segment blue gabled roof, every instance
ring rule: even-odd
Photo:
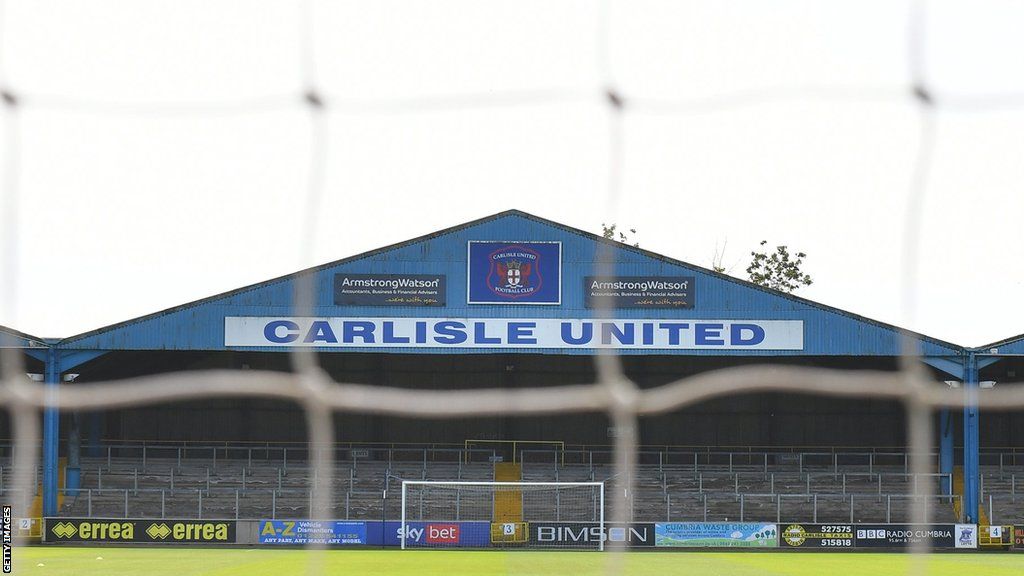
[[[999,354],[1024,354],[1024,333],[1016,336],[1011,337],[972,349],[978,352],[987,353],[993,349],[997,349]]]
[[[516,210],[509,210],[407,241],[189,303],[65,339],[59,344],[62,348],[108,350],[224,350],[224,318],[230,316],[291,316],[295,279],[311,274],[318,293],[312,315],[327,317],[546,318],[589,318],[594,314],[583,304],[582,277],[593,274],[598,251],[612,249],[615,274],[623,276],[693,276],[698,286],[698,306],[692,309],[658,311],[658,318],[796,320],[804,322],[804,351],[772,351],[678,350],[650,352],[625,349],[622,353],[766,355],[898,355],[901,350],[900,334],[907,334],[919,342],[921,354],[932,356],[957,356],[963,351],[960,346],[782,292],[775,291],[739,279]],[[466,275],[467,243],[471,241],[556,241],[562,243],[562,301],[556,306],[466,305]],[[332,276],[337,273],[447,274],[448,293],[447,306],[432,308],[347,306],[343,308],[333,305]],[[622,319],[650,317],[651,310],[617,309],[615,316]],[[443,353],[508,352],[516,349],[441,349]],[[593,353],[577,349],[544,349],[531,352],[568,353]],[[436,350],[416,349],[419,354]],[[403,351],[396,349],[376,349],[380,351]]]
[[[44,348],[47,346],[43,339],[38,337],[21,332],[5,326],[0,325],[0,348]]]

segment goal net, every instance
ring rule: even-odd
[[[603,482],[509,482],[403,481],[402,486],[402,504],[399,537],[403,549],[411,547],[424,548],[476,547],[501,548],[559,548],[603,550],[606,538],[604,488]]]

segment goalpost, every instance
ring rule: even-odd
[[[402,481],[401,522],[398,534],[402,549],[409,547],[425,548],[462,547],[517,548],[563,548],[603,550],[606,538],[604,482],[507,482],[485,481]]]

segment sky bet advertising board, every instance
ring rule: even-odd
[[[481,304],[557,305],[561,303],[561,242],[506,242],[472,241],[468,243],[468,304]]]
[[[489,547],[491,543],[490,522],[479,521],[439,522],[406,522],[405,541],[406,547],[428,546],[433,547],[443,546],[458,547]],[[382,522],[366,522],[369,545],[401,546],[402,526],[400,521]]]
[[[776,524],[754,523],[696,523],[659,523],[655,524],[656,534],[656,546],[661,547],[778,547],[778,530]]]

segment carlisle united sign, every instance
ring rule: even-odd
[[[588,319],[439,318],[260,317],[225,317],[225,347],[276,347],[291,346],[345,348],[417,348],[628,349],[803,350],[803,322],[795,320],[770,320]]]
[[[561,244],[557,242],[498,242],[470,241],[468,247],[468,304],[560,304],[561,288]]]

